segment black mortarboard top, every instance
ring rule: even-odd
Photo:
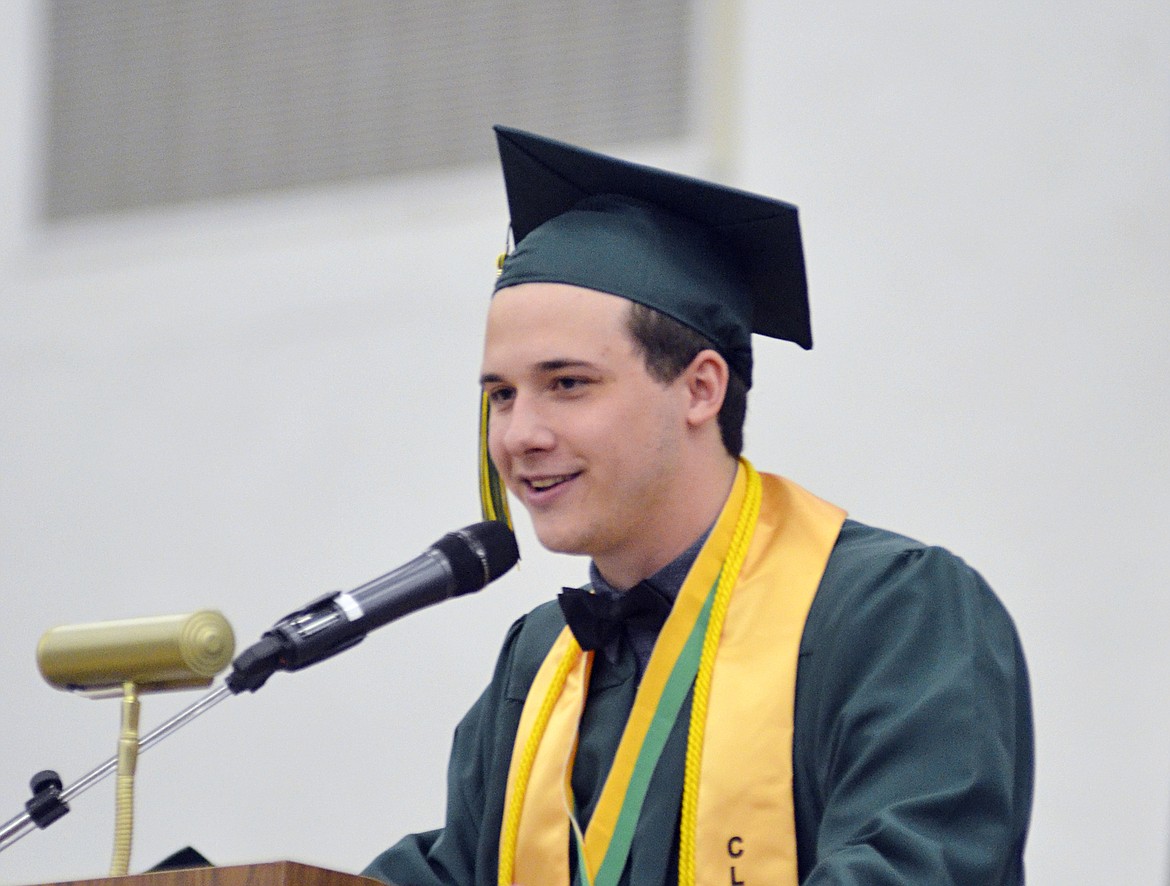
[[[751,332],[792,341],[807,349],[812,347],[804,263],[796,207],[788,203],[607,156],[517,129],[495,126],[516,248],[505,260],[496,289],[527,282],[563,282],[618,295],[662,311],[706,336],[750,385],[751,377]]]

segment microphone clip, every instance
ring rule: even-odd
[[[283,642],[267,633],[250,646],[233,661],[231,673],[225,678],[225,684],[234,695],[244,691],[255,692],[262,687],[273,673],[280,668],[280,660],[283,649]]]
[[[255,643],[238,656],[232,663],[232,671],[225,679],[225,683],[234,694],[246,691],[254,692],[263,686],[269,677],[277,670],[296,671],[335,655],[352,647],[364,639],[364,632],[358,631],[346,637],[343,632],[325,630],[346,620],[337,601],[342,593],[336,591],[327,594],[282,618]]]

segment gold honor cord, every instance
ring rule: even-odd
[[[718,646],[732,591],[737,582],[758,521],[762,494],[762,484],[758,473],[746,459],[741,459],[747,474],[747,488],[730,548],[725,559],[703,645],[698,673],[695,681],[684,774],[684,787],[681,813],[678,886],[695,886],[696,833],[698,814],[699,777],[711,684]]]
[[[582,657],[582,650],[571,633],[566,630],[557,641],[564,646],[564,651],[554,672],[522,752],[514,777],[514,782],[510,787],[511,793],[504,817],[498,870],[500,886],[512,886],[520,820],[536,755],[557,701],[562,693],[569,675]],[[583,654],[586,675],[592,660],[592,652]],[[538,674],[538,680],[544,674]],[[571,771],[571,763],[567,768]]]

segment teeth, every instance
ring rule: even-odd
[[[538,490],[544,490],[564,481],[567,477],[562,475],[557,477],[547,478],[536,480],[536,479],[529,481],[531,486]]]

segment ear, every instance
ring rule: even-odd
[[[698,353],[683,373],[688,398],[686,418],[689,425],[696,428],[717,418],[725,397],[729,376],[729,369],[726,360],[718,353],[711,349],[704,349]]]

